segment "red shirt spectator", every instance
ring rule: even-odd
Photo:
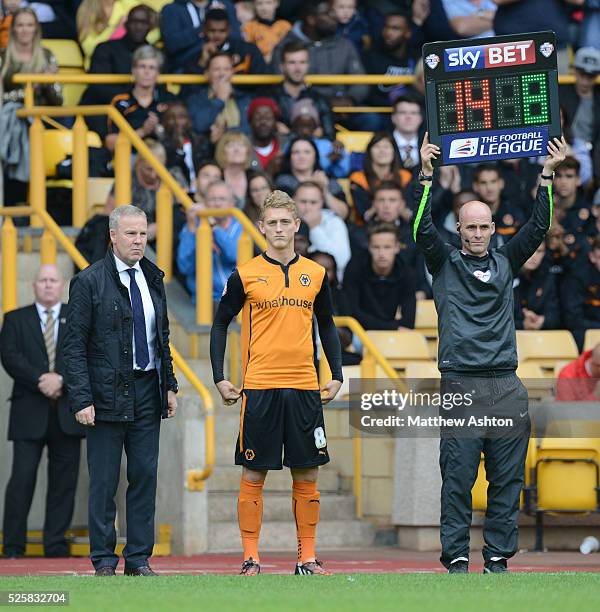
[[[585,351],[575,360],[563,367],[558,376],[556,395],[556,399],[560,401],[596,401],[600,399],[596,393],[596,388],[600,379],[600,343],[591,350]]]

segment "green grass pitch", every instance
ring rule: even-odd
[[[444,574],[359,574],[324,577],[265,575],[254,577],[224,576],[163,576],[156,578],[128,577],[102,578],[69,576],[65,577],[0,577],[0,591],[69,591],[70,602],[66,610],[125,612],[141,610],[145,612],[194,610],[204,612],[284,612],[288,611],[317,612],[392,611],[397,612],[420,611],[495,612],[544,612],[578,610],[585,611],[600,610],[600,573],[519,573],[503,575],[485,575],[452,576]]]

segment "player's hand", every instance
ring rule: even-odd
[[[235,404],[241,395],[241,389],[234,386],[231,382],[227,380],[223,380],[216,384],[217,388],[223,399],[223,403],[226,405],[231,405]]]
[[[430,143],[429,140],[428,132],[425,133],[420,151],[421,161],[421,169],[424,175],[430,176],[434,173],[432,160],[437,159],[441,152],[438,146]]]
[[[323,404],[326,404],[333,400],[337,394],[342,384],[339,380],[330,380],[325,386],[321,388],[321,400]]]
[[[177,407],[177,398],[174,392],[169,390],[167,394],[168,412],[168,418],[172,418],[176,415]]]
[[[75,413],[76,420],[83,425],[88,426],[95,426],[95,410],[93,405],[91,405]]]
[[[549,141],[547,146],[548,154],[543,167],[543,174],[548,175],[552,173],[560,163],[562,163],[567,155],[568,145],[563,136],[561,139],[555,138],[551,141]]]

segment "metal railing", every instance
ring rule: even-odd
[[[2,241],[2,314],[17,307],[17,264],[18,242],[17,230],[11,218],[15,217],[30,216],[37,219],[39,223],[44,229],[40,241],[40,259],[42,264],[55,263],[57,254],[56,246],[58,242],[79,268],[86,268],[89,264],[48,213],[43,208],[23,207],[0,207],[0,217],[4,218],[0,233]],[[205,409],[205,456],[204,467],[198,470],[192,469],[187,471],[187,485],[192,490],[201,490],[214,468],[215,451],[214,444],[214,402],[209,392],[187,364],[172,343],[170,347],[174,365],[182,373],[202,399]]]
[[[157,195],[156,212],[157,225],[160,229],[156,236],[157,265],[165,272],[165,281],[170,282],[172,278],[173,236],[173,220],[172,209],[174,196],[186,209],[194,204],[193,200],[159,161],[123,116],[113,106],[45,107],[41,106],[17,110],[18,117],[34,117],[30,130],[30,202],[35,211],[46,210],[46,194],[44,156],[44,134],[43,117],[76,117],[73,129],[73,184],[72,191],[73,227],[82,227],[87,219],[87,183],[88,167],[87,128],[83,116],[107,115],[119,129],[114,155],[115,189],[115,201],[117,206],[131,203],[131,160],[132,146],[153,169],[161,180],[161,186]],[[239,209],[228,209],[224,214],[222,210],[206,209],[198,213],[200,217],[231,215],[245,228],[240,239],[242,260],[238,263],[243,263],[249,259],[248,253],[252,253],[252,240],[264,249],[264,240],[252,222]],[[209,274],[200,274],[197,266],[197,323],[207,325],[212,323],[212,268]],[[200,231],[208,223],[201,223],[197,235],[198,240],[196,254],[199,263],[199,253],[210,253],[212,246],[212,232]],[[204,258],[201,265],[211,265],[212,258],[209,254],[208,259]],[[39,226],[39,219],[34,215],[31,224]]]

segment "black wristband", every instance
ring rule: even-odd
[[[543,174],[541,174],[541,178],[547,180],[553,180],[554,178],[554,171],[551,175],[547,176]]]
[[[418,180],[421,181],[433,181],[433,175],[430,176],[426,175],[421,171],[420,171],[418,176]]]

